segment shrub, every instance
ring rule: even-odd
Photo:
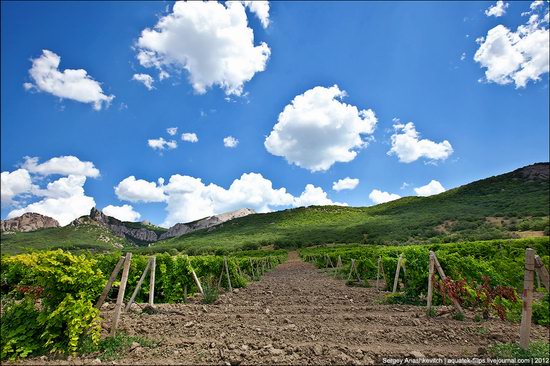
[[[29,255],[22,255],[4,259],[2,263],[9,266],[13,264],[21,275],[19,285],[12,290],[12,296],[7,297],[8,303],[2,316],[2,359],[22,357],[45,351],[75,353],[83,336],[88,336],[95,342],[99,341],[100,333],[99,310],[95,309],[92,303],[100,293],[105,283],[102,272],[95,268],[96,261],[82,256],[77,256],[60,250]],[[17,303],[15,299],[23,295],[23,302]],[[24,271],[20,271],[22,266],[26,267]],[[35,306],[39,301],[40,307]]]
[[[549,296],[548,292],[544,297],[544,298],[539,301],[533,302],[533,322],[537,324],[546,326],[550,325],[550,315]]]

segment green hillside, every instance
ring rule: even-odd
[[[216,227],[153,243],[139,243],[115,236],[106,228],[85,220],[80,225],[46,229],[27,233],[1,234],[1,252],[7,254],[55,248],[74,249],[111,250],[125,247],[144,252],[183,251],[193,254],[240,249],[253,249],[264,246],[284,248],[330,243],[407,244],[430,242],[451,242],[549,235],[549,163],[541,163],[519,169],[510,173],[474,182],[432,197],[406,197],[392,202],[369,207],[314,206],[306,208],[298,208],[264,214],[255,214],[232,220]],[[165,229],[150,225],[123,222],[127,227],[146,228],[161,234]]]
[[[243,247],[252,248],[259,246],[272,245],[276,247],[296,247],[326,243],[404,244],[424,242],[450,242],[462,240],[478,240],[548,235],[549,227],[549,198],[548,163],[539,163],[502,175],[485,179],[430,197],[407,197],[391,202],[370,207],[358,207],[320,206],[293,209],[265,214],[256,214],[233,220],[219,226],[214,230],[203,230],[179,237],[157,242],[144,251],[164,251],[173,248],[193,252],[234,249]]]
[[[2,254],[15,254],[33,251],[55,249],[59,248],[69,250],[111,251],[132,245],[126,239],[115,236],[106,228],[98,225],[90,224],[84,224],[77,226],[68,226],[57,228],[50,228],[29,232],[22,232],[6,234],[1,235],[0,247]]]

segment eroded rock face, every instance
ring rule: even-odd
[[[2,220],[0,226],[0,232],[26,232],[33,231],[46,228],[52,228],[60,226],[57,220],[53,219],[53,218],[36,213],[25,213],[18,217],[6,220]]]
[[[115,235],[121,237],[125,237],[145,242],[153,242],[159,239],[157,234],[155,231],[142,228],[134,228],[126,226],[123,222],[113,217],[108,216],[95,208],[92,208],[88,216],[84,216],[74,220],[70,225],[76,226],[84,224],[94,224],[103,226],[107,228]]]
[[[536,164],[530,165],[520,169],[522,176],[528,180],[537,180],[548,181],[550,174],[550,165],[547,163],[540,163]]]
[[[176,237],[199,230],[203,229],[207,229],[233,219],[246,216],[255,213],[255,211],[251,209],[247,208],[243,208],[238,210],[207,217],[193,222],[187,223],[179,223],[173,226],[166,232],[160,235],[159,241],[160,240],[172,237]]]

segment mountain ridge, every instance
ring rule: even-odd
[[[221,215],[216,219],[211,216],[189,223],[173,225],[172,231],[145,223],[130,223],[111,218],[96,210],[92,216],[98,221],[91,220],[90,215],[83,216],[67,227],[45,229],[33,232],[6,235],[2,233],[2,249],[10,251],[36,246],[40,249],[57,245],[60,241],[69,247],[92,248],[97,244],[99,250],[109,250],[126,247],[148,252],[159,252],[171,250],[184,251],[190,253],[208,253],[239,249],[252,249],[264,246],[283,248],[331,243],[407,244],[436,241],[442,242],[507,238],[529,235],[548,235],[550,195],[549,182],[550,165],[546,162],[529,165],[504,174],[486,178],[454,188],[440,194],[427,197],[412,196],[369,207],[319,206],[302,207],[260,214],[244,209]],[[132,240],[127,233],[156,230],[157,241]],[[112,225],[123,227],[113,231]]]
[[[59,222],[56,220],[48,216],[33,212],[27,212],[18,217],[0,221],[0,232],[26,232],[33,231],[46,228],[60,227]]]
[[[209,251],[225,248],[235,249],[244,246],[251,248],[273,245],[277,247],[291,247],[329,243],[409,244],[430,241],[441,241],[478,240],[519,237],[523,233],[533,232],[537,235],[548,235],[550,194],[549,186],[550,166],[547,161],[522,167],[510,172],[478,180],[449,190],[440,194],[426,197],[411,196],[369,207],[315,206],[297,208],[263,214],[256,214],[230,221],[216,231],[208,232],[203,230],[154,243],[147,251],[161,251],[171,249],[187,251]]]

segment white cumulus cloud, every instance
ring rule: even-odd
[[[32,191],[34,195],[47,197],[54,198],[69,198],[75,196],[79,196],[84,195],[84,191],[83,187],[86,181],[86,177],[78,175],[69,175],[69,176],[60,178],[52,182],[48,183],[45,189],[36,188]]]
[[[170,140],[168,141],[161,137],[157,139],[149,139],[148,142],[148,146],[155,150],[173,149],[177,148],[177,142],[174,140]]]
[[[119,199],[132,202],[161,202],[166,200],[166,196],[164,194],[164,190],[163,185],[164,181],[160,181],[157,183],[135,178],[135,176],[129,176],[120,182],[115,188],[115,193]]]
[[[125,179],[114,189],[119,199],[134,202],[155,202],[166,201],[167,216],[162,225],[171,226],[180,222],[189,222],[205,217],[242,208],[251,208],[258,212],[268,212],[277,208],[316,205],[346,205],[345,203],[333,202],[321,188],[308,184],[299,196],[294,196],[283,187],[274,189],[272,182],[258,173],[245,173],[239,178],[234,180],[227,189],[213,183],[206,184],[199,178],[177,174],[171,176],[166,185],[161,177],[159,183],[137,180],[132,176]]]
[[[374,189],[369,195],[369,199],[375,203],[376,204],[384,203],[387,202],[395,200],[401,198],[399,195]]]
[[[264,142],[265,147],[271,154],[283,157],[290,163],[314,172],[328,170],[335,162],[348,162],[353,160],[358,154],[357,150],[366,147],[368,141],[366,136],[372,134],[378,121],[372,109],[360,110],[356,107],[341,101],[347,94],[336,85],[329,88],[318,86],[313,88],[294,98],[278,116],[278,120],[270,134]]]
[[[134,74],[132,78],[132,79],[141,83],[149,90],[151,90],[155,87],[153,86],[154,80],[151,76],[147,74],[140,73],[138,74]]]
[[[414,190],[418,196],[429,196],[438,194],[446,191],[446,190],[439,181],[435,180],[431,180],[428,184],[420,187],[414,188]]]
[[[338,202],[334,202],[328,198],[327,193],[323,191],[323,189],[315,186],[311,184],[307,184],[304,191],[299,196],[294,199],[294,206],[299,207],[305,207],[315,205],[334,205],[347,206],[347,204]]]
[[[453,153],[453,149],[451,145],[447,140],[437,143],[427,139],[420,139],[420,135],[416,130],[415,125],[411,122],[402,125],[397,119],[394,125],[395,132],[391,137],[391,148],[388,152],[388,155],[396,155],[401,163],[410,163],[422,158],[426,158],[432,161],[441,160],[445,160]]]
[[[186,222],[195,220],[208,216],[234,210],[245,207],[253,209],[258,212],[268,212],[275,207],[293,205],[294,197],[283,188],[273,189],[271,181],[256,173],[248,173],[243,175],[238,179],[234,180],[228,189],[212,184],[205,185],[201,179],[188,176],[176,175],[171,176],[168,183],[165,187],[165,191],[168,197],[167,202],[167,217],[163,225],[169,226],[179,222]]]
[[[43,163],[38,163],[39,159],[38,157],[25,157],[21,168],[25,169],[31,173],[36,173],[44,176],[53,174],[66,175],[78,175],[95,178],[100,177],[100,171],[96,168],[92,162],[86,161],[82,161],[78,158],[74,156],[61,156],[59,157],[55,157],[48,160]]]
[[[184,141],[194,143],[198,142],[198,138],[196,134],[194,133],[184,133],[181,135],[181,139]]]
[[[337,182],[333,182],[333,184],[332,189],[336,191],[347,190],[352,190],[356,188],[359,183],[359,179],[355,178],[346,177],[346,178],[338,180]]]
[[[489,16],[499,17],[503,16],[506,12],[507,7],[508,8],[509,4],[501,0],[498,0],[495,4],[489,7],[485,12],[486,15]]]
[[[64,177],[49,183],[46,189],[38,189],[32,192],[37,196],[45,197],[44,198],[25,207],[13,210],[8,213],[8,218],[17,217],[27,212],[34,212],[54,218],[63,226],[68,224],[75,219],[81,216],[86,215],[90,212],[91,208],[95,206],[95,202],[93,198],[85,195],[83,187],[86,181],[86,176],[79,176],[69,175],[68,177]]]
[[[87,71],[83,69],[66,69],[60,72],[59,67],[61,59],[58,55],[51,51],[47,50],[43,50],[41,56],[32,60],[32,66],[29,73],[35,84],[27,83],[24,84],[25,89],[35,89],[39,91],[46,92],[63,99],[69,99],[84,103],[92,103],[95,110],[101,110],[103,105],[109,106],[115,95],[105,95],[100,84],[88,75]]]
[[[223,139],[224,146],[228,148],[235,148],[239,144],[239,140],[232,136],[228,136]]]
[[[171,136],[175,136],[177,134],[178,128],[179,127],[171,127],[166,129],[167,133]]]
[[[31,191],[33,188],[32,180],[28,171],[24,169],[18,169],[10,173],[7,171],[1,172],[1,183],[0,187],[1,191],[1,201],[2,205],[7,205],[11,204],[14,197],[20,194],[32,192]]]
[[[137,57],[143,67],[156,67],[164,76],[168,75],[167,69],[186,70],[191,84],[196,92],[202,94],[209,88],[216,85],[223,89],[227,95],[242,95],[244,83],[250,80],[258,72],[264,71],[270,54],[270,49],[266,43],[254,44],[253,30],[249,27],[244,5],[240,2],[230,1],[223,4],[215,1],[181,1],[174,4],[172,13],[161,18],[153,28],[147,28],[142,31],[137,43],[138,52]],[[259,17],[263,24],[268,24],[268,5],[250,4],[249,8]]]
[[[501,24],[489,30],[486,36],[478,38],[479,47],[474,56],[474,60],[480,64],[485,69],[485,81],[503,85],[514,83],[516,88],[525,88],[529,81],[539,81],[542,75],[549,72],[549,49],[548,6],[543,4],[531,7],[532,11],[523,14],[529,16],[529,20],[514,31]]]
[[[136,212],[132,206],[127,204],[123,204],[125,205],[119,206],[109,205],[103,208],[102,212],[107,215],[115,218],[119,220],[124,221],[135,222],[139,220],[141,216],[138,212]]]
[[[531,10],[535,10],[539,7],[542,7],[544,5],[544,1],[542,0],[535,0],[530,4],[530,8]]]
[[[247,0],[242,3],[251,10],[250,11],[254,13],[261,23],[264,28],[266,28],[270,25],[269,12],[270,7],[269,5],[269,1]]]

